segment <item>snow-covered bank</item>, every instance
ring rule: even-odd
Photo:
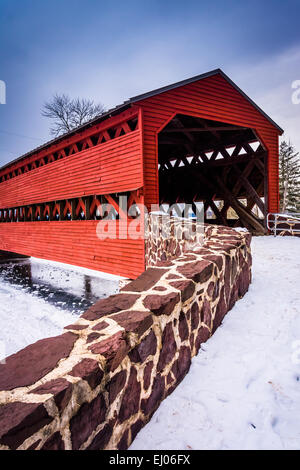
[[[63,327],[77,320],[79,315],[100,298],[106,297],[118,292],[118,278],[107,276],[101,277],[94,271],[78,268],[67,265],[33,259],[16,262],[11,262],[7,264],[0,264],[0,359],[12,354],[32,343],[40,339],[61,334]]]
[[[0,317],[0,323],[1,327],[0,336],[0,360],[18,351],[24,347],[40,339],[61,334],[63,327],[74,322],[79,316],[64,309],[59,309],[43,300],[23,291],[18,291],[8,283],[0,283],[0,298],[1,302]]]
[[[47,264],[47,266],[64,270],[69,270],[73,273],[78,273],[82,275],[86,275],[98,278],[109,280],[117,281],[126,279],[126,278],[112,274],[101,271],[94,270],[86,268],[80,266],[72,265],[50,260],[46,260],[39,258],[31,257],[31,260],[37,265],[43,265]]]
[[[300,289],[299,285],[300,269],[300,239],[289,237],[259,237],[252,240],[253,262],[253,280],[248,293],[226,316],[222,325],[208,342],[204,344],[197,357],[193,359],[190,371],[178,388],[160,406],[148,425],[141,430],[130,449],[300,449]]]

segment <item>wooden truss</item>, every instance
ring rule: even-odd
[[[203,202],[202,209],[204,213],[206,222],[219,223],[224,225],[241,226],[248,228],[252,233],[263,233],[265,229],[265,219],[267,212],[267,183],[266,170],[267,153],[252,129],[201,119],[177,115],[159,135],[159,161],[160,203],[172,204],[182,202],[191,203],[195,213],[199,212],[199,202]]]
[[[108,219],[117,220],[122,218],[133,219],[140,217],[139,205],[143,204],[143,196],[141,190],[124,193],[86,196],[66,200],[54,201],[12,208],[0,209],[0,223],[11,222],[28,222],[51,221],[91,220],[97,220]]]
[[[26,159],[26,164],[20,160],[14,167],[4,170],[0,174],[0,182],[6,181],[35,169],[78,153],[98,145],[103,144],[117,138],[134,131],[138,129],[138,120],[137,111],[131,109],[109,120],[110,125],[103,123],[99,126],[95,125],[90,130],[85,132],[83,137],[80,133],[68,138],[67,142],[58,143],[42,151],[37,152],[37,154]]]

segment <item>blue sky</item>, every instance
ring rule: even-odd
[[[131,96],[220,67],[286,131],[286,137],[291,138],[300,151],[300,105],[291,104],[292,82],[300,79],[300,0],[248,0],[184,1],[154,0],[150,1],[52,0],[0,0],[0,80],[6,81],[7,93],[7,103],[0,106],[0,166],[49,139],[49,121],[41,117],[42,104],[55,93],[67,93],[73,97],[80,96],[100,101],[107,107],[119,104]]]

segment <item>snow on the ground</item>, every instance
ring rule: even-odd
[[[98,277],[102,279],[117,281],[124,279],[124,277],[108,273],[101,271],[90,269],[75,265],[72,265],[55,261],[42,259],[40,258],[30,257],[31,261],[37,265],[39,264],[43,265],[46,263],[48,267],[52,267],[57,268],[64,270],[70,270],[74,273],[77,273],[94,277]]]
[[[94,271],[62,264],[39,260],[32,259],[0,264],[0,360],[18,351],[28,345],[40,339],[61,334],[65,326],[76,321],[81,313],[100,298],[115,294],[119,290],[117,277],[104,276]]]
[[[300,240],[292,237],[270,237],[254,237],[252,242],[253,264],[253,281],[246,296],[238,302],[225,318],[222,325],[202,348],[192,362],[191,369],[181,384],[160,406],[150,421],[140,432],[131,446],[130,450],[147,449],[163,450],[170,449],[300,449],[300,443]]]
[[[37,298],[30,294],[23,291],[16,291],[16,288],[8,283],[0,283],[0,298],[1,302],[0,317],[0,323],[1,327],[0,336],[0,360],[18,351],[28,345],[40,339],[61,334],[64,326],[72,323],[78,319],[78,315],[72,313],[66,310],[60,309],[50,304],[43,299]]]

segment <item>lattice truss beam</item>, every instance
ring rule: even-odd
[[[251,232],[260,233],[265,232],[265,218],[267,211],[266,203],[267,197],[267,183],[266,166],[267,152],[252,129],[178,114],[163,130],[159,135],[158,144],[160,203],[172,204],[177,203],[191,203],[195,214],[203,209],[206,222],[220,223],[226,225],[247,227]]]
[[[11,208],[0,209],[0,223],[17,222],[61,221],[82,220],[101,220],[105,219],[112,220],[117,220],[121,218],[134,219],[138,218],[141,213],[139,205],[143,204],[143,196],[140,190],[125,193],[87,196],[76,198],[29,205]]]
[[[111,124],[106,126],[102,123],[100,126],[95,125],[90,131],[86,131],[83,138],[80,133],[45,150],[39,152],[19,162],[7,169],[0,172],[0,183],[11,179],[23,174],[78,153],[88,149],[105,143],[134,131],[138,129],[138,116],[136,110],[128,110],[121,115],[110,119]]]

